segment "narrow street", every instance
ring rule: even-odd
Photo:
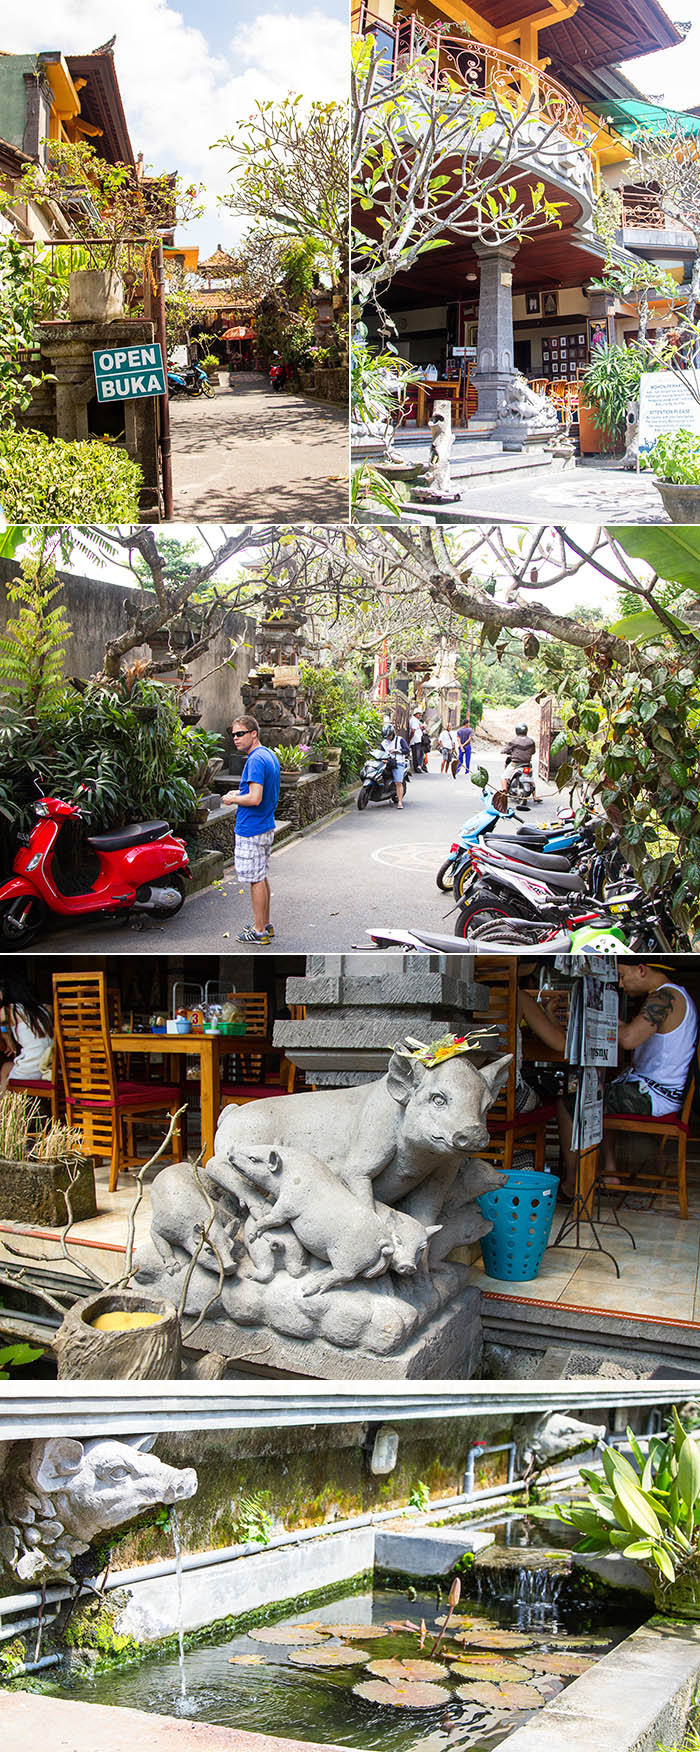
[[[240,372],[231,387],[226,380],[216,388],[215,397],[175,400],[171,405],[174,518],[179,521],[303,521],[324,523],[348,520],[348,409],[312,400],[291,391],[273,392],[261,373]]]
[[[451,933],[453,898],[437,890],[435,876],[461,826],[480,807],[480,792],[468,779],[439,774],[439,755],[431,754],[429,774],[412,778],[405,808],[401,813],[389,804],[370,806],[363,814],[351,806],[342,817],[274,852],[271,868],[275,938],[270,950],[245,947],[252,954],[318,952],[369,947],[367,927],[405,925]],[[140,932],[110,924],[51,933],[41,938],[39,949],[101,953],[149,953],[238,953],[237,932],[250,922],[249,896],[230,867],[221,886],[193,896],[169,924],[144,923]],[[529,811],[527,821],[547,820],[555,811],[560,797],[553,786],[538,787],[545,799]],[[486,766],[492,776],[502,775],[502,758],[481,748],[475,762]],[[504,831],[513,831],[516,823],[507,823]]]

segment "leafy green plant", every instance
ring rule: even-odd
[[[62,587],[55,582],[55,565],[43,552],[26,557],[21,563],[21,578],[6,583],[5,589],[8,602],[17,612],[8,621],[4,633],[0,634],[0,689],[15,695],[20,705],[35,708],[55,694],[61,684],[65,647],[71,635],[71,626],[64,606],[52,606]]]
[[[0,1379],[8,1379],[12,1370],[28,1366],[44,1354],[42,1349],[33,1347],[25,1343],[19,1343],[0,1348]]]
[[[679,484],[700,484],[700,438],[684,427],[673,433],[662,434],[646,454],[641,457],[641,468],[652,470],[661,481]]]
[[[296,746],[277,745],[272,751],[276,756],[280,764],[282,771],[292,771],[299,772],[305,769],[308,764],[308,758],[309,750],[307,745],[300,744]]]
[[[584,373],[583,384],[585,403],[592,414],[595,424],[604,434],[611,448],[622,439],[626,429],[628,404],[638,397],[642,372],[663,369],[665,362],[662,353],[642,344],[633,342],[628,345],[623,343],[615,343],[595,349],[591,363]]]
[[[420,1479],[414,1486],[409,1499],[409,1506],[422,1512],[426,1510],[430,1503],[430,1491],[428,1485]]]
[[[212,353],[208,353],[200,360],[201,368],[206,372],[218,370],[220,362],[216,354]]]
[[[50,438],[42,431],[5,429],[0,432],[0,506],[7,520],[19,523],[64,523],[88,524],[100,519],[107,523],[137,523],[139,515],[139,493],[143,483],[142,471],[122,447],[103,444],[100,440],[70,441]]]
[[[581,1534],[576,1550],[594,1553],[619,1552],[638,1561],[653,1575],[658,1605],[671,1607],[673,1586],[682,1580],[700,1587],[700,1444],[683,1426],[674,1407],[672,1435],[652,1439],[645,1455],[631,1429],[626,1431],[635,1464],[611,1447],[602,1456],[603,1476],[584,1467],[579,1472],[587,1486],[586,1501],[544,1506],[530,1511],[539,1518],[559,1520]]]
[[[274,1527],[274,1520],[266,1506],[270,1499],[270,1491],[260,1491],[239,1498],[237,1517],[235,1527],[235,1537],[242,1543],[254,1543],[268,1546]]]

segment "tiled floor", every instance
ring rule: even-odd
[[[650,1210],[630,1208],[629,1202],[620,1209],[620,1222],[630,1229],[636,1242],[636,1251],[626,1236],[613,1225],[608,1204],[602,1204],[603,1223],[599,1228],[601,1245],[614,1254],[621,1270],[619,1280],[610,1259],[597,1250],[589,1229],[582,1225],[580,1234],[581,1248],[549,1246],[536,1279],[523,1283],[487,1278],[480,1260],[473,1269],[484,1290],[504,1293],[534,1302],[561,1302],[574,1307],[700,1323],[700,1188],[691,1195],[691,1215],[684,1222],[669,1201],[664,1207],[659,1202]],[[565,1207],[558,1205],[552,1233],[555,1237],[565,1215]],[[569,1243],[575,1239],[571,1234],[565,1238]]]

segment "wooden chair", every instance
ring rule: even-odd
[[[543,1105],[526,1112],[516,1112],[516,1073],[515,1050],[517,1028],[518,966],[517,959],[486,956],[477,956],[475,962],[475,979],[489,987],[489,1004],[487,1010],[474,1012],[474,1021],[498,1026],[499,1032],[498,1051],[513,1053],[506,1082],[501,1088],[486,1118],[489,1134],[489,1145],[479,1151],[479,1155],[491,1160],[496,1167],[504,1171],[512,1170],[514,1149],[529,1140],[534,1148],[534,1167],[536,1172],[544,1172],[545,1159],[546,1127],[556,1116],[555,1103]]]
[[[221,1099],[222,1107],[233,1104],[243,1105],[253,1100],[283,1095],[294,1092],[296,1068],[287,1061],[282,1053],[279,1073],[267,1075],[264,1061],[259,1054],[246,1055],[241,1048],[235,1055],[238,1066],[237,1080],[233,1082],[222,1080]],[[268,1021],[268,1002],[267,993],[236,993],[236,1004],[245,1013],[247,1025],[257,1033],[267,1033]]]
[[[81,1127],[86,1154],[110,1160],[109,1191],[116,1190],[120,1170],[136,1164],[133,1136],[133,1120],[174,1114],[182,1103],[178,1085],[157,1085],[119,1078],[110,1043],[108,997],[104,974],[57,974],[53,975],[55,1037],[65,1092],[68,1123]],[[172,1149],[174,1160],[182,1160],[183,1146],[180,1127],[173,1134]]]
[[[691,1113],[695,1088],[695,1068],[693,1063],[687,1082],[682,1106],[679,1112],[656,1116],[606,1113],[604,1120],[604,1134],[616,1134],[631,1133],[636,1136],[654,1137],[659,1143],[659,1166],[657,1170],[642,1168],[631,1173],[629,1186],[624,1187],[619,1204],[629,1195],[640,1193],[651,1198],[669,1194],[678,1198],[681,1219],[689,1219],[687,1190],[686,1148],[691,1129]],[[667,1143],[675,1147],[675,1162],[663,1160]],[[600,1191],[606,1192],[605,1180],[600,1180]],[[608,1187],[609,1192],[620,1191],[615,1187]]]

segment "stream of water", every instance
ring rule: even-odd
[[[184,1637],[183,1576],[182,1561],[182,1550],[178,1517],[175,1507],[170,1505],[169,1514],[176,1568],[176,1575],[178,1635],[178,1661],[180,1681],[180,1696],[178,1714],[196,1713],[196,1705],[191,1708],[187,1688]]]

